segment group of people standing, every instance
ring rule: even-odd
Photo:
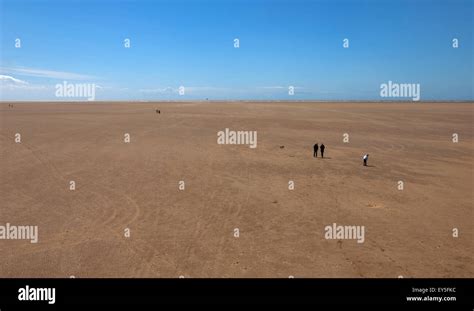
[[[321,158],[324,158],[325,145],[323,144],[322,143],[319,147],[317,142],[313,147],[313,157],[317,157],[318,149],[320,150],[321,154]],[[364,166],[368,166],[367,161],[368,163],[368,154],[365,154],[363,157],[363,164]]]
[[[318,147],[318,146],[317,142],[314,146],[314,150],[313,157],[317,157],[318,149],[318,148],[320,149],[322,159],[323,157],[324,159],[324,152],[325,148],[324,144],[320,144],[322,145],[319,147]]]

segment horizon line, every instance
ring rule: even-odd
[[[341,100],[266,100],[256,99],[234,100],[226,99],[204,100],[131,100],[95,100],[91,101],[87,100],[0,100],[0,103],[86,103],[90,104],[97,103],[108,103],[112,102],[123,103],[194,103],[198,102],[201,103],[232,102],[251,103],[261,103],[284,102],[307,103],[311,103],[315,102],[322,103],[414,103],[412,104],[421,103],[474,103],[474,99],[468,100],[420,100],[416,101],[410,100]]]

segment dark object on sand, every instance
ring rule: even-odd
[[[161,113],[160,110],[156,109],[156,113],[160,114]]]
[[[318,148],[318,144],[316,143],[313,147],[314,152],[313,153],[313,157],[317,157]]]
[[[282,145],[281,144],[280,149],[282,149],[286,146]]]
[[[321,155],[322,158],[324,158],[325,145],[323,143],[320,147]]]

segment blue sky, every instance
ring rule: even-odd
[[[96,100],[190,100],[194,99],[327,100],[380,100],[380,85],[388,81],[420,84],[422,100],[473,100],[473,1],[448,0],[440,1],[415,0],[411,1],[300,1],[255,0],[213,1],[202,0],[152,1],[86,1],[0,0],[1,40],[0,89],[3,100],[20,99],[55,100],[55,85],[59,83],[93,83],[97,85]],[[453,37],[459,39],[459,47],[455,49],[452,44]],[[131,48],[123,47],[125,38],[130,38]],[[16,38],[21,39],[21,48],[14,47]],[[234,48],[234,38],[239,38],[240,48]],[[349,39],[349,48],[343,48],[344,38]],[[185,94],[181,96],[177,90],[184,85]],[[294,95],[288,95],[289,86],[294,86]]]

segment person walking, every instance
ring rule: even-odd
[[[321,157],[324,158],[325,145],[323,143],[320,147],[321,153]]]
[[[367,166],[367,165],[369,154],[365,154],[363,157],[363,165],[366,166]]]
[[[316,143],[313,148],[314,150],[313,157],[317,157],[318,148],[318,144]]]

